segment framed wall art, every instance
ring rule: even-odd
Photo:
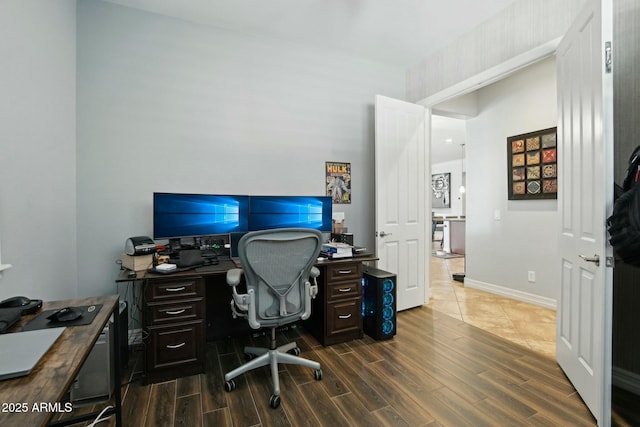
[[[507,137],[508,177],[508,200],[557,199],[557,179],[558,175],[557,156],[557,127],[546,129],[519,135]]]
[[[331,197],[334,204],[351,204],[351,164],[343,162],[325,162],[325,181],[326,195]]]
[[[450,208],[450,173],[438,173],[432,175],[432,208]]]

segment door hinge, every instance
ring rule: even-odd
[[[615,266],[615,260],[613,256],[607,256],[606,259],[606,267],[611,267],[611,268]]]
[[[610,41],[606,41],[608,42],[605,42],[605,72],[609,75],[612,71],[612,42]]]

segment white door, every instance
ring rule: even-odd
[[[427,110],[422,106],[377,95],[375,99],[375,168],[376,252],[379,268],[397,274],[397,310],[403,310],[424,304],[428,298],[426,280],[429,276],[429,253],[425,250],[429,244],[425,211],[430,211],[430,199],[426,198],[426,178],[430,165],[427,159],[429,149],[426,137],[429,133],[427,115]]]
[[[558,85],[558,135],[559,185],[558,198],[561,221],[560,253],[561,257],[561,287],[557,313],[557,358],[558,362],[600,425],[609,425],[610,421],[612,283],[612,269],[606,266],[606,259],[613,252],[607,241],[605,222],[612,209],[613,194],[613,136],[612,77],[605,64],[607,58],[605,40],[611,40],[611,0],[592,0],[573,25],[559,46],[557,53]]]

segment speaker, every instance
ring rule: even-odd
[[[366,267],[363,274],[362,283],[363,294],[362,305],[363,329],[366,334],[377,340],[384,340],[392,338],[396,333],[396,275],[373,267]]]

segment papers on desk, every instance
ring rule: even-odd
[[[335,242],[330,242],[322,245],[321,252],[322,255],[328,258],[338,258],[353,257],[353,247],[345,243]]]

